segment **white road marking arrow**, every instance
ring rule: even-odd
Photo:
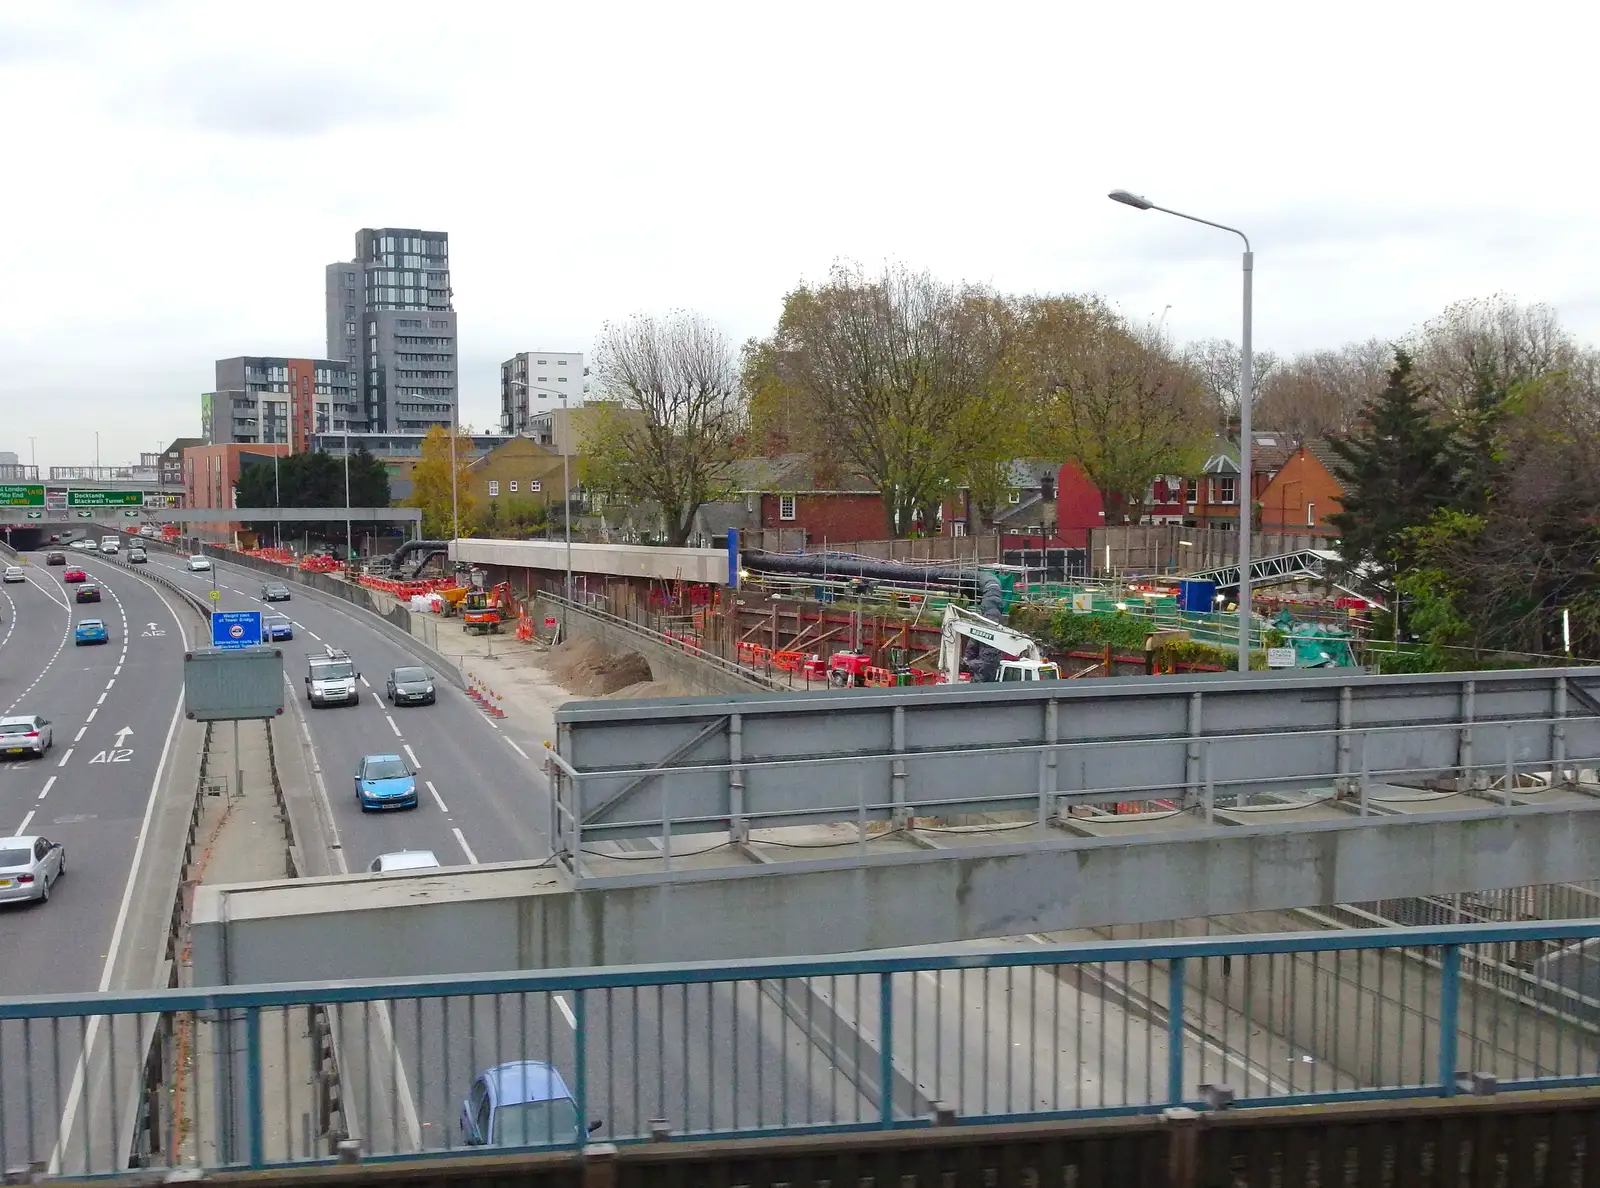
[[[156,622],[151,622],[147,624],[147,631],[154,632],[158,630],[158,626]]]
[[[116,735],[116,746],[120,748],[124,746],[126,737],[132,733],[131,728],[125,726],[118,731]]]

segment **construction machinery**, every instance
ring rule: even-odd
[[[944,610],[937,665],[942,683],[956,683],[962,680],[963,656],[969,642],[980,645],[968,663],[969,679],[975,682],[1012,682],[1062,679],[1059,666],[1045,659],[1038,644],[1032,637],[951,602]],[[984,648],[999,655],[998,664],[983,655]]]
[[[511,605],[511,593],[509,583],[503,582],[488,590],[471,589],[466,592],[460,603],[460,612],[466,632],[476,634],[498,633],[506,619],[512,617]]]

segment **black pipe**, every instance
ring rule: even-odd
[[[951,586],[976,597],[979,613],[995,621],[1002,621],[1005,611],[1004,590],[996,574],[988,570],[969,571],[939,567],[916,567],[888,561],[829,554],[781,554],[752,550],[741,553],[741,565],[750,571],[811,576],[831,576]],[[1002,655],[998,649],[970,639],[963,657],[974,681],[994,681]]]
[[[421,550],[447,550],[448,542],[441,540],[417,540],[405,543],[391,555],[390,562],[391,572],[396,572],[404,561],[411,553]]]

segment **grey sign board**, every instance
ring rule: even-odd
[[[184,669],[185,709],[187,718],[199,721],[233,721],[272,718],[283,714],[285,684],[282,649],[264,646],[244,649],[199,649],[186,653]]]

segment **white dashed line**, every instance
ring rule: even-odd
[[[98,710],[98,705],[97,707],[92,708],[86,718],[86,722],[92,722],[97,714]]]
[[[313,639],[321,642],[321,637],[314,632],[307,629],[307,633]]]
[[[576,1031],[576,1021],[575,1014],[567,1003],[562,995],[557,994],[554,997],[557,1006],[570,1028]]]
[[[505,736],[508,742],[514,750],[525,759],[529,758],[526,752],[513,740],[509,736]]]
[[[393,719],[393,718],[386,714],[385,715],[386,720],[391,727],[396,737],[402,737],[401,731]]]
[[[48,794],[56,780],[57,777],[51,775],[44,785],[38,797],[39,800],[43,800]]]
[[[433,797],[441,812],[448,815],[449,810],[439,793],[431,781],[424,781],[427,788]]]
[[[21,835],[25,833],[28,825],[35,815],[35,811],[30,811],[24,818],[16,831],[16,835]]]
[[[123,663],[119,661],[117,665],[114,670],[114,675],[120,675],[123,665]]]
[[[79,729],[74,739],[74,743],[81,741],[87,730],[87,726],[85,725]]]
[[[73,754],[74,748],[69,747],[58,764],[58,768],[65,766]]]
[[[478,860],[463,836],[461,829],[459,827],[451,829],[466,856],[471,864],[478,864]]]
[[[359,677],[362,684],[366,687],[370,689],[372,687],[367,679],[363,676]]]
[[[107,692],[102,692],[102,693],[97,700],[96,705],[97,707],[103,704],[108,694]]]
[[[409,744],[404,744],[403,749],[410,760],[414,770],[420,770],[421,765],[414,752]]]

